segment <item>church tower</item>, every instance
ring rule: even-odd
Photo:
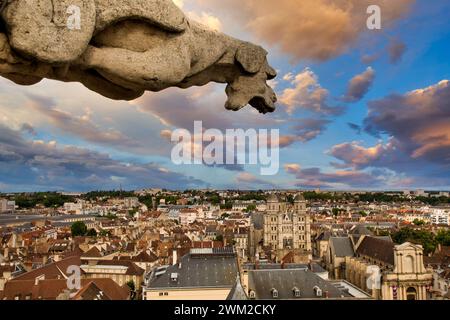
[[[296,195],[294,199],[294,205],[289,207],[285,201],[281,201],[276,195],[272,194],[267,198],[267,210],[264,216],[264,246],[271,247],[275,250],[301,250],[311,252],[311,242],[310,219],[306,211],[306,200],[302,194]]]
[[[298,193],[294,199],[293,217],[294,225],[294,230],[296,230],[296,234],[294,240],[296,243],[296,248],[303,249],[310,252],[312,250],[311,241],[310,218],[309,214],[307,212],[306,201],[302,193]]]

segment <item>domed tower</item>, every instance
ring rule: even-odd
[[[311,240],[310,217],[308,213],[307,215],[306,202],[303,193],[298,193],[294,199],[294,229],[298,230],[294,237],[294,247],[302,249],[309,253],[311,252]]]
[[[270,194],[267,199],[267,211],[270,212],[278,212],[280,207],[280,202],[278,197],[274,194]]]
[[[306,201],[302,193],[298,193],[294,198],[294,212],[299,214],[302,213],[306,213]]]

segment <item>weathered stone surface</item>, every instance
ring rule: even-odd
[[[19,1],[13,1],[7,7],[3,15],[3,17],[10,31],[9,39],[11,47],[23,54],[50,63],[63,63],[72,61],[80,56],[86,49],[92,37],[94,30],[96,9],[94,0],[61,0],[57,1],[49,0],[21,0]],[[80,7],[80,30],[70,30],[67,25],[68,9],[72,5]]]
[[[259,46],[230,37],[187,19],[181,10],[169,0],[22,0],[11,2],[1,15],[8,29],[0,33],[0,75],[22,85],[31,85],[45,78],[69,82],[74,81],[81,82],[88,88],[111,99],[131,100],[140,96],[146,91],[159,91],[171,87],[188,88],[192,86],[201,86],[211,82],[228,83],[226,109],[237,110],[249,104],[264,113],[275,110],[276,94],[267,84],[267,80],[275,78],[277,72],[267,63],[267,52]],[[71,5],[79,5],[81,14],[81,30],[71,29],[65,25],[68,17],[67,8]]]
[[[148,22],[168,31],[181,32],[187,28],[187,21],[183,13],[172,1],[164,0],[96,0],[97,13],[96,32],[103,30],[111,24],[118,21],[123,20],[124,17],[139,17],[140,20],[145,20]]]

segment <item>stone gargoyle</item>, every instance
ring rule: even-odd
[[[226,92],[228,97],[225,107],[230,110],[238,110],[249,104],[262,113],[273,112],[275,108],[276,94],[266,82],[276,77],[276,71],[268,64],[267,53],[262,47],[227,36],[188,19],[181,10],[170,0],[0,0],[1,15],[0,36],[0,75],[20,85],[32,85],[45,78],[68,82],[79,82],[91,90],[109,98],[119,100],[133,100],[143,95],[145,91],[158,91],[171,87],[185,88],[205,85],[210,82],[227,83]],[[69,26],[69,19],[78,22]]]

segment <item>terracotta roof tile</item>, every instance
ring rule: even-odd
[[[38,277],[45,276],[45,279],[53,279],[64,278],[66,275],[67,268],[72,265],[80,266],[81,262],[80,257],[76,256],[72,256],[74,257],[69,257],[58,262],[51,263],[40,268],[33,270],[21,275],[11,281],[22,280],[33,280]]]
[[[67,289],[67,281],[64,279],[56,280],[54,279],[40,280],[36,286],[34,280],[25,280],[9,281],[5,284],[5,288],[2,294],[2,299],[13,300],[17,297],[21,300],[29,299],[34,300],[40,299],[47,300],[54,300]],[[82,287],[75,297],[77,297],[79,293],[87,290],[92,283],[111,300],[128,300],[130,292],[125,287],[121,287],[110,278],[94,279],[82,279],[81,282]]]

